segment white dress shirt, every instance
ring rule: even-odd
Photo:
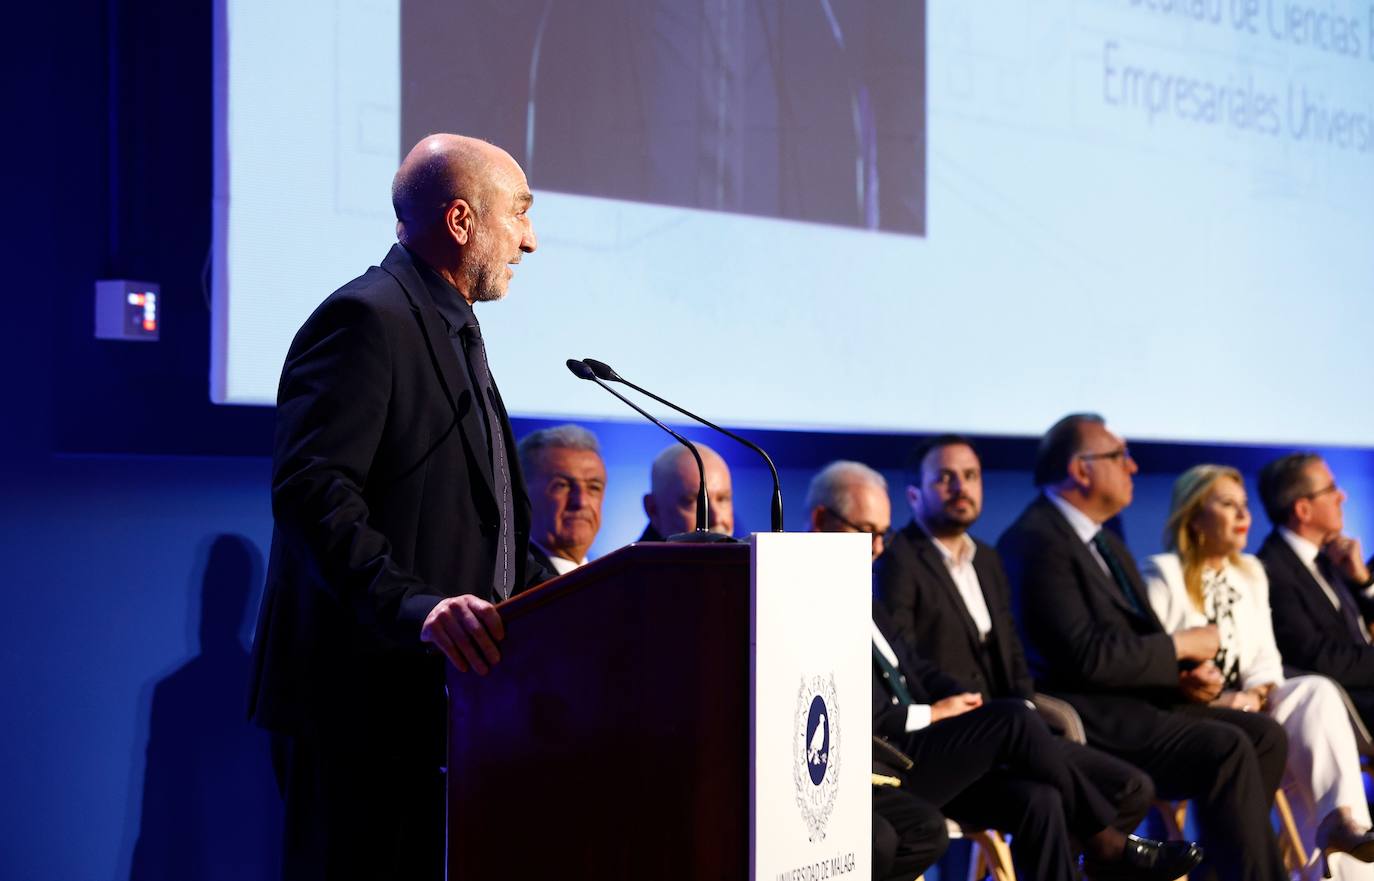
[[[1317,559],[1322,549],[1308,540],[1296,534],[1285,526],[1281,526],[1277,529],[1280,535],[1295,553],[1322,589],[1333,606],[1339,610],[1340,606],[1339,598],[1322,573],[1317,565]]]
[[[1075,533],[1086,546],[1105,574],[1114,579],[1111,570],[1093,542],[1094,538],[1103,527],[1086,514],[1065,500],[1053,488],[1044,488],[1044,495],[1063,515]]]
[[[976,545],[972,538],[965,533],[960,535],[957,542],[958,549],[953,552],[944,544],[926,531],[925,536],[939,552],[965,606],[974,623],[980,639],[985,642],[992,628],[992,623],[984,594],[973,563],[976,552]]]
[[[575,562],[556,555],[536,542],[531,541],[531,544],[540,549],[549,560],[557,575],[565,574],[587,563],[588,559],[584,556],[582,560]]]

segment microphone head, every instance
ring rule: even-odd
[[[596,377],[593,371],[585,362],[574,359],[567,359],[566,365],[570,371],[577,377],[584,380],[592,380]]]
[[[590,368],[597,377],[605,381],[623,381],[619,375],[609,365],[595,359],[587,358],[582,362]]]

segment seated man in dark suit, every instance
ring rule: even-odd
[[[587,562],[587,553],[599,531],[606,480],[606,470],[596,436],[588,430],[575,424],[564,424],[531,432],[518,443],[517,452],[531,500],[531,526],[530,553],[544,568],[561,575]]]
[[[1261,498],[1274,529],[1257,552],[1267,571],[1276,644],[1286,664],[1327,676],[1345,687],[1367,725],[1374,725],[1374,650],[1367,621],[1374,620],[1374,580],[1362,557],[1359,540],[1342,535],[1344,492],[1339,489],[1327,464],[1314,453],[1294,453],[1271,462],[1261,470],[1259,485]]]
[[[1033,698],[1034,688],[1011,613],[1008,582],[997,550],[967,533],[980,514],[983,499],[981,462],[970,441],[958,435],[941,435],[917,445],[910,462],[906,495],[914,519],[895,536],[874,566],[874,588],[892,616],[899,636],[944,670],[973,686],[985,698]],[[1118,810],[1114,825],[1126,833],[1134,829],[1145,816],[1155,795],[1152,782],[1143,771],[1092,748],[1061,739],[1055,741],[1066,760],[1081,768]]]
[[[1221,677],[1213,661],[1219,643],[1214,625],[1165,634],[1147,601],[1145,585],[1123,540],[1101,526],[1130,504],[1136,466],[1123,440],[1109,430],[1100,416],[1079,413],[1062,419],[1043,437],[1036,455],[1035,480],[1043,491],[1002,536],[998,544],[1008,574],[1030,667],[1040,689],[1071,702],[1082,718],[1090,744],[1147,771],[1164,798],[1193,800],[1207,853],[1203,877],[1273,881],[1286,877],[1268,815],[1286,762],[1286,736],[1279,725],[1263,715],[1209,706],[1221,691]]]
[[[662,541],[675,534],[692,532],[695,528],[696,501],[701,477],[690,450],[675,442],[656,456],[651,467],[651,489],[643,498],[643,507],[650,521],[638,541]],[[713,449],[704,444],[696,443],[705,468],[708,503],[708,530],[726,535],[733,535],[733,516],[731,474],[725,462]]]
[[[883,605],[873,603],[873,687],[874,731],[914,761],[908,769],[888,763],[888,771],[902,780],[902,787],[960,822],[979,827],[995,826],[1012,834],[1012,852],[1018,875],[1030,879],[1068,879],[1076,876],[1074,838],[1081,842],[1095,877],[1176,878],[1194,866],[1202,855],[1195,846],[1184,842],[1164,844],[1127,835],[1113,825],[1118,812],[1085,775],[1064,760],[1053,735],[1028,703],[1017,698],[988,701],[916,654],[896,634]],[[880,539],[890,525],[890,505],[882,476],[858,462],[835,462],[814,478],[808,498],[813,531],[867,531],[874,536],[874,558],[882,551]],[[883,759],[883,750],[875,747],[875,763]]]

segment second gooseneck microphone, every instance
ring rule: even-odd
[[[783,532],[783,506],[779,476],[772,460],[761,447],[739,435],[721,427],[625,379],[612,368],[603,362],[588,357],[581,362],[591,369],[598,379],[608,381],[619,382],[672,409],[738,442],[759,454],[765,461],[770,470],[773,483],[773,492],[771,508],[771,531],[776,532]]]
[[[693,533],[684,533],[666,537],[670,541],[685,541],[702,542],[735,541],[732,537],[709,531],[708,500],[704,463],[698,450],[694,444],[602,381],[587,363],[574,359],[568,359],[565,366],[578,378],[594,382],[663,430],[689,449],[695,459],[699,473],[699,485],[696,504],[695,529]]]

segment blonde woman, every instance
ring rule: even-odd
[[[1328,861],[1328,853],[1345,853],[1362,863],[1374,862],[1374,842],[1353,733],[1339,694],[1330,680],[1313,675],[1285,678],[1274,638],[1268,598],[1268,582],[1261,562],[1244,552],[1251,520],[1242,476],[1234,468],[1200,464],[1181,475],[1174,485],[1164,542],[1171,552],[1151,557],[1142,568],[1152,606],[1166,632],[1210,624],[1217,626],[1221,644],[1215,662],[1224,680],[1223,691],[1213,704],[1246,711],[1265,712],[1285,728],[1289,743],[1284,785],[1308,851],[1318,850],[1327,878],[1333,868],[1342,879],[1374,879],[1374,868],[1348,860]]]

